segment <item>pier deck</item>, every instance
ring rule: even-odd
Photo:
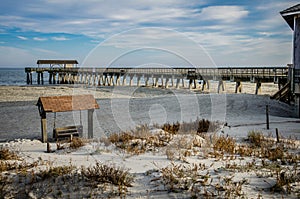
[[[37,84],[43,84],[44,82],[43,73],[49,73],[49,84],[84,84],[96,86],[122,86],[120,85],[138,86],[142,85],[147,86],[151,85],[156,87],[159,86],[165,87],[174,86],[179,89],[179,86],[185,87],[184,80],[188,80],[188,88],[196,88],[197,81],[202,82],[202,89],[208,85],[209,80],[219,81],[218,93],[223,86],[223,81],[229,81],[236,82],[236,91],[237,93],[242,82],[251,82],[256,83],[256,94],[258,93],[261,85],[261,83],[272,82],[277,83],[280,87],[287,83],[288,79],[288,67],[284,66],[280,67],[269,67],[197,67],[174,67],[170,68],[140,67],[124,67],[94,68],[84,67],[62,68],[51,68],[29,67],[25,68],[25,72],[27,75],[27,84],[33,84],[32,76],[35,72],[37,75]],[[135,78],[136,82],[133,82],[133,78]]]

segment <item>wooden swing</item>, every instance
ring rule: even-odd
[[[93,115],[94,109],[99,109],[99,106],[96,101],[92,95],[75,95],[73,96],[62,96],[44,97],[40,97],[37,103],[38,108],[41,118],[41,122],[42,142],[47,142],[47,128],[46,113],[53,112],[54,114],[54,121],[53,136],[56,140],[61,137],[82,136],[83,132],[83,128],[81,118],[81,112],[80,115],[80,125],[61,127],[57,128],[55,125],[56,119],[56,113],[59,112],[77,111],[88,110],[88,138],[93,138]]]
[[[63,127],[56,127],[56,112],[54,112],[53,132],[53,138],[56,140],[67,138],[70,138],[72,140],[73,137],[82,137],[83,133],[83,128],[81,114],[81,109],[80,112],[80,125],[67,126]]]

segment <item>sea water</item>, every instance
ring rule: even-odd
[[[18,86],[27,85],[26,80],[26,76],[25,69],[23,68],[0,68],[0,85],[11,86],[16,85],[14,86]],[[33,77],[33,84],[37,84],[37,75],[36,73],[32,73]],[[44,84],[48,84],[48,73],[44,73]]]
[[[0,85],[25,85],[26,83],[26,74],[24,68],[0,68]]]

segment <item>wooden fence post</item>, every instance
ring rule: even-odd
[[[41,124],[42,138],[42,142],[45,143],[47,142],[47,126],[46,113],[43,113],[41,116]]]
[[[88,139],[94,138],[93,137],[93,115],[94,109],[89,109],[88,112]]]
[[[278,128],[276,128],[276,133],[277,143],[281,142],[280,141],[279,136]]]
[[[269,107],[270,106],[266,105],[266,127],[268,131],[269,129]]]

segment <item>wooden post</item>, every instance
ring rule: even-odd
[[[270,106],[266,105],[266,127],[269,131],[269,107]]]
[[[242,91],[242,85],[240,81],[238,81],[236,82],[235,93],[239,93],[237,92],[241,93]]]
[[[44,83],[43,72],[41,72],[41,83],[43,86]]]
[[[56,84],[56,73],[53,73],[53,84]]]
[[[48,80],[49,84],[52,84],[52,75],[54,74],[49,72],[49,82]]]
[[[256,85],[255,95],[258,95],[261,91],[261,82],[257,82]]]
[[[277,143],[281,142],[280,141],[279,136],[278,128],[276,128],[276,133]]]
[[[40,72],[38,72],[37,75],[37,83],[40,84]]]
[[[31,74],[27,73],[27,84],[30,84],[30,75]]]
[[[224,85],[222,80],[220,80],[218,84],[218,87],[217,92],[219,93],[220,92],[220,88],[222,88],[222,91],[226,90],[224,89]]]
[[[94,109],[89,109],[88,112],[88,139],[94,138],[93,137],[93,115]]]
[[[176,88],[178,89],[179,88],[180,80],[181,79],[177,78],[176,83]]]
[[[31,85],[33,81],[32,78],[32,73],[30,71],[30,83]]]
[[[50,144],[51,143],[47,142],[47,153],[51,153],[51,149]]]
[[[42,142],[45,143],[47,142],[47,126],[46,113],[42,113],[41,116],[41,126],[42,138]]]

